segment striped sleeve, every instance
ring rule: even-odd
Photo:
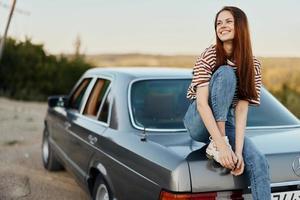
[[[196,91],[197,87],[201,87],[206,86],[208,85],[212,75],[213,70],[216,60],[216,52],[214,46],[211,46],[205,50],[197,59],[193,69],[193,76],[192,81],[188,89],[187,98],[194,99],[196,94]]]
[[[250,107],[251,106],[259,106],[260,104],[260,98],[262,82],[261,65],[259,60],[255,58],[254,59],[255,76],[255,84],[256,90],[258,97],[257,99],[248,99]]]

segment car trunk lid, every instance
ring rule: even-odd
[[[300,181],[300,141],[300,128],[266,128],[260,129],[251,129],[246,131],[247,136],[254,142],[257,147],[266,157],[270,166],[270,171],[271,181],[274,185],[283,182]],[[205,151],[206,145],[188,155],[187,160],[189,164],[191,177],[192,192],[214,191],[238,189],[245,189],[249,184],[245,175],[245,173],[241,176],[236,177],[230,174],[228,170],[224,169],[214,162],[207,159],[205,155]]]

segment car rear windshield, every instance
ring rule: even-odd
[[[130,95],[132,117],[135,125],[141,128],[162,129],[185,129],[182,121],[186,111],[191,101],[186,98],[187,89],[191,81],[190,79],[160,79],[158,80],[145,80],[137,81],[132,84]],[[261,103],[260,107],[254,107],[250,106],[248,115],[247,126],[268,126],[291,125],[300,125],[299,120],[275,99],[269,92],[262,88]]]
[[[300,121],[270,93],[264,88],[262,88],[261,95],[261,101],[260,106],[256,107],[252,106],[249,107],[247,126],[279,126],[296,125],[300,125]]]
[[[132,112],[135,124],[140,127],[144,128],[167,129],[184,129],[184,126],[182,120],[186,110],[188,109],[189,102],[186,98],[186,92],[188,87],[190,83],[190,79],[174,79],[170,80],[148,80],[135,82],[132,86],[131,93],[131,104]]]

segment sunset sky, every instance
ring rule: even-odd
[[[82,50],[85,54],[118,53],[140,53],[163,54],[198,54],[205,48],[214,42],[215,38],[213,24],[214,18],[217,11],[226,5],[232,5],[240,7],[247,15],[249,20],[253,46],[255,56],[300,56],[300,1],[296,0],[266,0],[262,1],[256,0],[247,1],[195,0],[73,0],[17,0],[17,9],[13,17],[8,35],[22,40],[27,36],[31,38],[33,42],[43,44],[48,52],[56,54],[74,52],[74,42],[78,34],[82,41]],[[11,5],[11,0],[0,0],[0,34],[3,34],[9,10],[5,5]]]

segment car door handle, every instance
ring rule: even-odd
[[[90,135],[89,134],[88,139],[89,143],[93,145],[97,142],[97,137]]]
[[[71,127],[71,124],[70,123],[66,121],[67,122],[64,122],[65,129],[67,129]]]

